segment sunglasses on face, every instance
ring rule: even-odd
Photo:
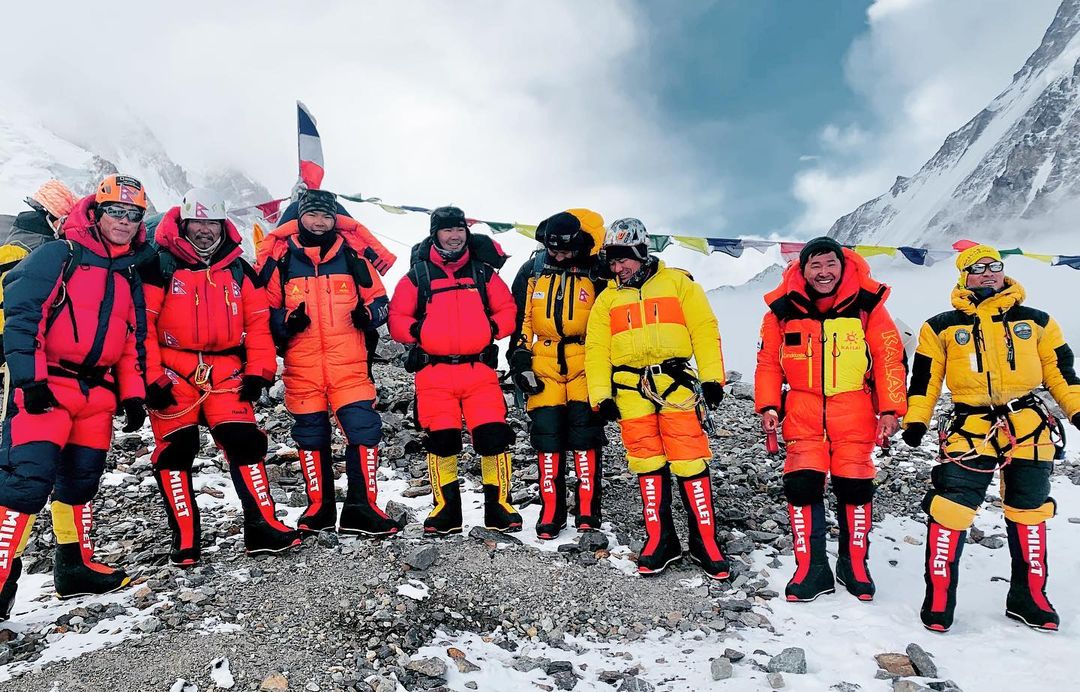
[[[138,223],[142,221],[146,212],[141,209],[132,209],[125,207],[114,205],[106,205],[101,207],[102,214],[103,213],[111,218],[119,220],[126,219],[133,223]]]
[[[987,263],[981,263],[970,265],[966,270],[969,274],[977,275],[982,274],[988,271],[996,273],[1002,271],[1004,267],[1003,261],[994,261]]]

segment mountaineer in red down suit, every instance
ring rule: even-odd
[[[787,451],[783,480],[794,540],[796,572],[785,589],[788,601],[811,601],[834,590],[834,578],[826,555],[824,493],[827,476],[831,475],[840,531],[836,577],[851,594],[864,601],[872,600],[876,590],[867,565],[875,472],[872,449],[898,430],[898,418],[907,411],[905,358],[901,337],[885,306],[890,289],[872,278],[865,259],[826,236],[806,243],[798,260],[790,263],[779,286],[764,297],[769,309],[762,322],[755,380],[756,409],[762,416],[762,429],[774,434],[782,421]]]
[[[156,228],[157,258],[140,268],[147,304],[147,405],[156,443],[152,458],[154,474],[163,497],[172,535],[171,562],[182,567],[197,564],[201,555],[199,510],[192,483],[192,465],[199,448],[199,423],[206,424],[224,455],[244,512],[244,538],[247,554],[276,553],[301,544],[300,535],[277,519],[264,462],[267,446],[266,434],[256,426],[253,405],[275,378],[277,364],[266,297],[253,268],[243,259],[238,230],[227,218],[224,199],[212,190],[196,188],[186,193],[180,205],[167,211]]]
[[[127,419],[124,432],[135,431],[143,425],[145,312],[136,264],[147,256],[143,218],[148,201],[140,182],[127,176],[111,175],[100,183],[95,194],[78,201],[63,225],[64,240],[49,241],[32,252],[5,279],[4,346],[10,381],[0,465],[0,621],[9,615],[21,570],[21,558],[35,517],[52,494],[51,513],[57,543],[54,562],[54,586],[60,598],[113,591],[130,583],[127,573],[93,561],[91,501],[97,491],[112,438],[112,420],[120,402]]]
[[[295,419],[292,434],[298,446],[309,504],[297,525],[301,531],[337,530],[373,536],[390,536],[402,527],[378,507],[376,474],[382,421],[373,406],[377,391],[368,373],[366,335],[386,321],[387,297],[379,276],[365,256],[364,242],[371,233],[350,218],[336,214],[337,198],[328,191],[308,190],[299,198],[299,220],[277,227],[260,246],[260,275],[264,278],[272,314],[271,329],[284,356],[285,405]],[[347,440],[345,455],[348,489],[338,525],[331,451],[330,411],[334,414]]]
[[[390,305],[389,330],[392,338],[410,347],[406,369],[415,373],[416,415],[424,436],[435,508],[424,522],[425,532],[444,535],[461,532],[463,522],[456,455],[462,450],[461,426],[463,417],[481,462],[485,504],[485,527],[501,531],[519,531],[523,522],[510,503],[511,456],[507,449],[515,437],[506,421],[506,403],[495,370],[498,351],[494,341],[509,336],[515,329],[516,305],[510,291],[497,272],[507,257],[491,238],[470,233],[463,211],[455,207],[441,207],[431,212],[430,237],[413,247],[409,272],[398,283]]]

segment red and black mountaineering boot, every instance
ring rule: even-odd
[[[1025,525],[1006,520],[1007,531],[1012,562],[1010,588],[1007,596],[1006,613],[1008,617],[1040,631],[1057,631],[1060,621],[1057,613],[1045,595],[1045,588],[1048,577],[1048,565],[1046,555],[1046,524]]]
[[[378,451],[377,447],[355,446],[350,445],[345,452],[348,483],[346,499],[341,511],[339,531],[377,537],[384,537],[394,535],[400,531],[401,525],[380,509],[377,504],[377,483],[376,474],[378,463]]]
[[[541,503],[541,511],[535,528],[538,538],[545,540],[555,539],[566,525],[567,517],[566,484],[565,480],[566,468],[565,458],[561,452],[548,452],[540,451],[538,455],[538,481]]]
[[[299,532],[287,526],[276,517],[276,507],[270,493],[265,466],[262,461],[246,464],[235,464],[229,461],[230,471],[244,512],[244,536],[245,550],[248,555],[269,554],[279,553],[300,545],[302,540]]]
[[[319,450],[299,450],[300,467],[305,483],[305,489],[308,500],[308,507],[297,522],[297,530],[306,533],[317,533],[324,530],[335,531],[337,523],[337,511],[335,494],[332,455],[329,447]]]
[[[590,531],[599,530],[601,526],[602,464],[602,449],[597,449],[571,451],[574,462],[576,475],[578,480],[577,493],[577,503],[575,515],[575,524],[578,531]]]
[[[155,467],[153,471],[163,498],[171,536],[170,563],[176,566],[187,567],[196,565],[201,557],[200,516],[194,493],[190,469],[176,469]]]
[[[833,574],[830,568],[826,551],[826,532],[824,503],[819,501],[813,504],[804,506],[789,505],[789,515],[793,537],[793,547],[796,563],[796,572],[786,586],[785,595],[787,600],[793,602],[811,602],[820,596],[835,592],[835,583]]]
[[[132,581],[124,570],[107,566],[94,560],[94,548],[90,537],[93,517],[90,504],[71,505],[55,500],[51,503],[54,530],[57,540],[54,558],[54,586],[57,596],[62,599],[86,595],[99,595],[118,590],[128,585]]]
[[[871,601],[877,591],[868,567],[869,535],[872,524],[872,502],[861,505],[838,503],[837,516],[840,531],[839,540],[838,557],[836,565],[836,580],[846,587],[849,593],[864,601]]]
[[[672,485],[670,469],[666,464],[659,470],[638,475],[646,535],[646,541],[639,555],[638,562],[638,573],[644,576],[658,574],[671,564],[682,558],[682,550],[671,513]]]
[[[956,589],[959,575],[958,566],[967,532],[947,528],[930,519],[928,525],[925,573],[926,593],[920,612],[920,617],[925,628],[932,631],[945,632],[949,630],[952,624],[956,600]]]
[[[36,515],[25,514],[5,507],[0,507],[0,623],[8,618],[14,605],[18,582],[22,569],[21,553],[33,525]]]
[[[680,479],[679,484],[681,496],[687,516],[689,533],[688,539],[690,559],[702,567],[710,578],[721,580],[729,578],[730,564],[723,555],[716,537],[716,524],[710,474],[708,468],[693,476]]]

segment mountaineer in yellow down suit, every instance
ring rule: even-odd
[[[614,277],[595,301],[586,332],[585,366],[590,400],[604,419],[619,420],[630,470],[638,475],[647,538],[638,560],[638,572],[643,575],[656,574],[683,555],[671,514],[671,475],[676,475],[689,522],[689,555],[714,579],[726,579],[730,569],[716,538],[716,523],[708,462],[712,456],[702,423],[707,415],[704,407],[715,408],[722,400],[725,377],[717,323],[703,289],[683,270],[669,268],[648,253],[648,235],[641,221],[630,218],[611,223],[599,261]],[[690,367],[691,358],[696,362],[697,374]]]
[[[527,395],[531,442],[537,452],[541,510],[535,530],[540,539],[555,539],[567,521],[566,470],[572,458],[577,479],[575,521],[578,532],[600,529],[602,448],[606,443],[603,420],[590,408],[585,371],[585,334],[592,305],[605,282],[595,278],[596,259],[604,238],[603,218],[588,209],[574,209],[553,215],[538,226],[536,238],[543,245],[520,269],[511,288],[518,307],[518,320],[508,360],[515,385]]]
[[[925,572],[926,592],[920,615],[926,629],[945,632],[952,626],[959,561],[965,537],[995,473],[1000,472],[1003,504],[1012,563],[1010,587],[1006,601],[1006,615],[1038,630],[1056,631],[1060,619],[1044,593],[1048,574],[1046,555],[1046,520],[1054,516],[1057,505],[1049,496],[1052,465],[1063,449],[1063,428],[1035,392],[1044,384],[1075,426],[1080,424],[1080,380],[1074,370],[1074,357],[1056,321],[1046,313],[1022,304],[1026,295],[1021,285],[1005,275],[1001,255],[993,247],[978,245],[962,250],[956,261],[961,277],[952,292],[953,309],[935,316],[922,325],[913,365],[903,440],[917,447],[926,431],[944,382],[952,393],[954,409],[939,425],[942,462],[931,471],[932,486],[922,504],[929,516]]]

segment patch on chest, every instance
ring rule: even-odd
[[[1030,339],[1033,333],[1032,328],[1029,323],[1023,322],[1012,325],[1013,333],[1019,338],[1025,340]]]
[[[532,294],[532,298],[540,300],[544,299],[545,295],[546,294],[542,291],[536,291]]]
[[[333,285],[334,295],[348,295],[351,291],[349,283],[343,280],[338,281],[334,281]]]
[[[969,343],[971,339],[971,334],[968,330],[964,329],[958,329],[953,336],[955,340],[958,345],[963,346]]]
[[[173,295],[187,295],[186,288],[182,280],[175,277],[173,277],[171,281],[170,293]]]
[[[589,298],[589,292],[584,288],[579,289],[579,296],[578,298],[579,302],[588,302]]]

